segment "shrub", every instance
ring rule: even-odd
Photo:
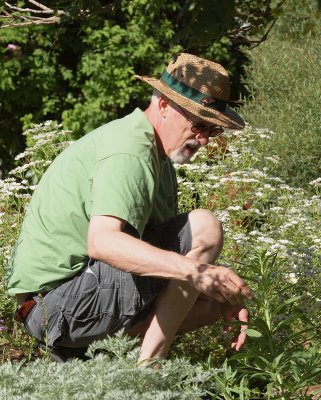
[[[8,363],[0,366],[0,397],[6,399],[50,399],[55,398],[78,399],[95,399],[148,400],[152,398],[156,400],[175,399],[184,400],[200,399],[213,384],[209,384],[210,378],[215,371],[205,371],[199,366],[193,366],[188,361],[181,359],[160,362],[158,368],[137,367],[138,348],[135,340],[126,338],[119,333],[116,337],[104,340],[89,348],[89,353],[93,358],[88,361],[73,360],[63,364],[51,363],[41,360],[25,365],[21,363],[15,365]],[[98,347],[104,354],[94,355]]]
[[[33,341],[28,338],[14,322],[12,318],[15,307],[15,300],[7,296],[6,292],[5,271],[9,274],[10,270],[9,266],[12,249],[17,238],[26,208],[30,200],[32,194],[40,178],[52,161],[70,141],[70,132],[63,130],[60,126],[55,123],[49,121],[43,124],[40,124],[29,130],[24,133],[28,147],[24,152],[16,156],[17,167],[8,174],[10,176],[0,181],[0,299],[0,330],[1,338],[0,343],[3,347],[2,358],[6,359],[10,354],[15,353],[15,359],[27,354],[31,357]],[[9,344],[10,347],[23,347],[24,350],[16,352],[9,349],[9,355],[5,350]]]

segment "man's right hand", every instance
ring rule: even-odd
[[[216,266],[208,264],[201,264],[196,267],[196,273],[191,276],[189,281],[191,285],[201,292],[221,303],[228,301],[231,304],[242,304],[242,295],[246,296],[248,299],[252,299],[253,295],[250,289],[246,285],[245,283],[232,269],[220,266]]]

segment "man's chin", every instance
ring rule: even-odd
[[[196,154],[199,149],[199,147],[192,150],[190,147],[184,147],[183,149],[179,149],[175,151],[170,155],[170,160],[171,158],[172,162],[179,164],[186,164],[191,162],[192,157]]]
[[[169,157],[172,161],[174,163],[181,164],[185,164],[190,163],[192,158],[197,152],[201,146],[193,141],[189,141],[191,142],[186,142],[183,146],[175,150],[171,153]]]
[[[176,154],[171,154],[169,158],[170,158],[173,163],[180,164],[187,164],[191,162],[191,158],[192,158],[194,154],[190,155]]]

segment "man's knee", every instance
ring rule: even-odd
[[[202,209],[197,209],[190,212],[189,217],[192,235],[192,248],[199,248],[205,251],[212,251],[214,256],[217,257],[221,251],[223,246],[223,230],[221,222],[208,210]]]

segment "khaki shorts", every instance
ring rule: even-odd
[[[168,280],[159,278],[143,277],[121,271],[97,260],[90,259],[86,267],[76,275],[48,293],[41,299],[36,294],[33,298],[38,302],[26,319],[25,326],[28,332],[41,342],[46,341],[51,347],[63,347],[78,348],[87,346],[95,340],[103,339],[108,335],[112,335],[121,329],[129,326],[133,320],[137,321],[147,315],[154,300],[167,284]],[[188,219],[188,213],[183,213],[155,227],[147,229],[142,239],[157,247],[185,255],[191,250],[191,231]]]

